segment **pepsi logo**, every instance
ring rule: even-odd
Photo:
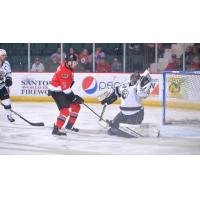
[[[97,88],[97,82],[95,78],[91,76],[89,76],[85,78],[84,79],[82,83],[82,89],[88,94],[92,94],[96,92]]]

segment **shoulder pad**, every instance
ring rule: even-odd
[[[5,60],[4,65],[10,66],[10,64],[7,60],[6,62]]]

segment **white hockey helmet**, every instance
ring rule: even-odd
[[[0,56],[4,56],[7,57],[7,53],[6,50],[2,49],[0,49]]]

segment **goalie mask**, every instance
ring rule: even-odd
[[[135,85],[140,78],[140,74],[137,72],[133,73],[132,73],[130,77],[130,81],[131,85]]]

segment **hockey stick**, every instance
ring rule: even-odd
[[[108,124],[109,124],[109,122],[102,118],[101,118],[102,117],[98,114],[86,104],[84,103],[82,104],[86,107],[98,117],[99,119],[100,117],[102,121],[103,121]],[[139,136],[140,137],[144,137],[135,131],[131,129],[131,131],[137,135],[138,136],[134,136],[134,137],[138,137]],[[116,129],[117,129],[117,128],[116,127]],[[120,129],[119,128],[119,130],[120,130]]]
[[[101,121],[105,112],[107,104],[106,106],[106,103],[103,107],[100,117],[99,121]]]
[[[86,107],[92,112],[100,119],[102,119],[100,120],[106,122],[104,123],[109,123],[105,120],[98,114],[86,104],[84,103],[82,104]]]
[[[13,110],[11,109],[10,111],[16,115],[27,123],[32,126],[44,126],[46,125],[42,122],[36,123],[31,122],[23,117],[19,114]],[[0,104],[3,106],[4,106],[2,103]]]

